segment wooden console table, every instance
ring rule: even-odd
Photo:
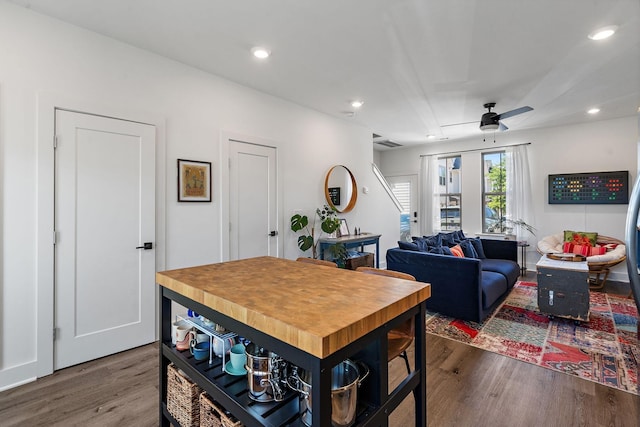
[[[320,259],[324,259],[324,251],[330,246],[338,244],[343,244],[347,250],[350,248],[360,247],[362,252],[364,252],[364,246],[369,245],[375,245],[375,267],[379,269],[379,240],[381,236],[380,234],[363,233],[358,235],[350,235],[337,238],[323,238],[319,239],[319,255]]]
[[[431,292],[429,284],[371,275],[343,269],[330,269],[320,266],[271,257],[260,257],[156,273],[156,282],[161,285],[160,320],[160,425],[177,424],[166,408],[168,363],[173,363],[246,426],[300,426],[298,395],[292,391],[282,402],[255,403],[248,396],[247,377],[233,377],[223,373],[219,361],[196,361],[188,351],[179,351],[171,344],[172,300],[193,310],[269,350],[295,365],[312,373],[312,425],[324,427],[331,425],[331,368],[348,358],[363,361],[370,369],[370,374],[359,389],[356,425],[388,426],[388,416],[412,391],[415,398],[415,426],[426,426],[425,303]],[[388,388],[387,332],[413,316],[415,323],[415,369],[390,394]]]

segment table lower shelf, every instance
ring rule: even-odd
[[[195,360],[188,350],[183,351],[177,350],[174,346],[164,343],[161,348],[162,355],[184,372],[215,400],[242,422],[246,426],[262,426],[287,427],[304,426],[300,418],[299,409],[299,393],[287,389],[283,400],[279,402],[257,402],[248,397],[249,389],[247,376],[233,376],[223,372],[221,359],[216,357],[213,364],[209,364],[208,360]],[[361,424],[376,409],[372,406],[359,401],[357,410],[356,425]],[[163,396],[163,414],[171,416],[166,409],[166,396]],[[174,425],[179,426],[172,417],[167,417]]]

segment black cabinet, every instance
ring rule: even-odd
[[[537,265],[538,299],[538,306],[541,313],[583,321],[589,321],[589,270],[586,262],[575,262],[550,260],[544,256]]]

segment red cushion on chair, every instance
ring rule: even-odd
[[[591,247],[587,245],[574,245],[572,253],[585,256],[590,256],[591,251]]]
[[[563,253],[573,253],[574,245],[573,243],[569,242],[564,242],[563,247]]]
[[[597,255],[602,255],[606,253],[607,252],[607,248],[606,246],[602,246],[596,245],[595,247],[589,248],[591,249],[590,254],[590,256]]]

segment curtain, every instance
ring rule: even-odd
[[[513,226],[513,231],[518,241],[525,241],[530,244],[535,244],[533,237],[529,231],[524,227],[517,224],[519,222],[523,222],[535,228],[533,213],[533,208],[531,192],[531,184],[528,157],[527,145],[519,145],[506,148],[506,169],[507,173],[506,186],[506,211],[507,227]]]
[[[421,230],[421,235],[430,235],[437,234],[440,230],[440,213],[438,175],[438,158],[433,154],[432,156],[421,156],[420,179],[420,189],[421,187],[420,202],[422,215]]]

